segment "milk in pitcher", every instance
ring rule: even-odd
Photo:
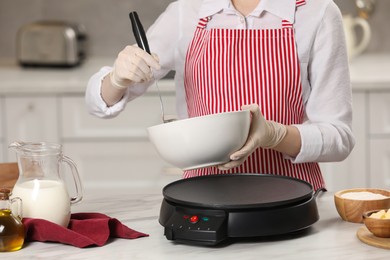
[[[65,227],[68,225],[70,217],[70,202],[68,193],[64,183],[56,180],[43,180],[35,179],[22,182],[16,184],[12,192],[12,197],[20,197],[23,202],[23,216],[29,218],[35,218],[44,219]]]

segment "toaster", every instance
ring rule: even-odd
[[[58,21],[40,21],[28,24],[21,27],[17,34],[17,59],[19,63],[24,66],[50,66],[71,67],[79,64],[86,58],[86,41],[87,37],[83,26],[79,24],[73,24],[68,22]]]

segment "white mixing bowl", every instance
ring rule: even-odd
[[[244,111],[228,112],[180,120],[154,126],[148,128],[147,130],[150,140],[154,145],[160,156],[167,162],[184,170],[194,169],[199,168],[222,164],[230,161],[230,155],[241,148],[246,142],[250,126],[250,111]]]

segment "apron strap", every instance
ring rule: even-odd
[[[302,6],[306,4],[306,0],[297,0],[296,3],[296,7],[298,7]]]
[[[290,22],[286,20],[282,20],[282,28],[291,28],[293,27],[293,23],[290,23]],[[296,0],[296,9],[301,6],[305,5],[306,4],[306,0]]]
[[[198,23],[197,28],[204,29],[206,28],[208,22],[211,18],[211,16],[207,16],[209,17],[200,18]]]

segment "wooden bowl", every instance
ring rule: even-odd
[[[380,210],[371,210],[373,211],[368,211],[363,214],[363,217],[364,223],[368,230],[374,235],[378,237],[385,238],[390,238],[390,219],[378,219],[369,217],[370,215],[379,211]],[[383,210],[388,210],[388,208],[387,208]]]
[[[356,223],[363,223],[363,213],[372,210],[382,209],[386,208],[390,208],[390,191],[381,189],[369,188],[358,188],[354,189],[348,189],[339,191],[334,194],[334,199],[336,208],[341,218],[346,221]],[[370,192],[380,194],[387,196],[388,198],[371,200],[351,199],[341,197],[343,194],[351,192],[365,192]]]

